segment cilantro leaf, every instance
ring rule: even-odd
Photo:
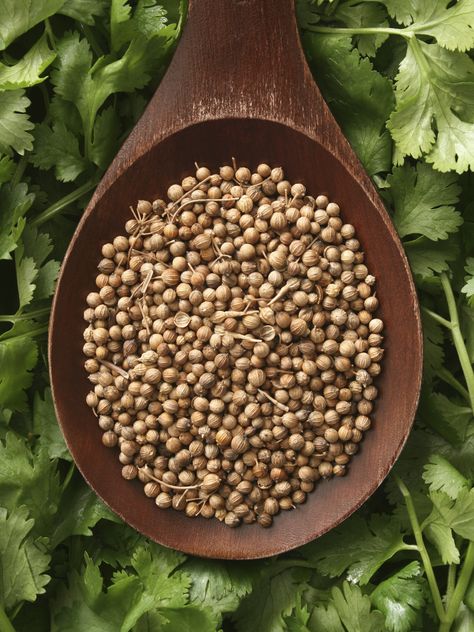
[[[184,568],[192,578],[192,584],[190,588],[189,600],[191,604],[199,604],[206,603],[212,610],[215,622],[219,623],[223,613],[233,611],[237,609],[241,601],[252,590],[252,579],[255,574],[247,563],[242,564],[237,562],[231,564],[209,560],[204,561],[197,558],[192,558],[187,561]]]
[[[26,441],[10,432],[6,434],[5,442],[0,442],[0,496],[2,500],[2,505],[9,511],[13,511],[17,506],[25,505],[29,510],[31,516],[34,520],[35,533],[44,534],[49,533],[51,518],[56,512],[60,494],[58,475],[55,465],[50,459],[45,450],[40,450],[36,453],[32,452],[28,446]]]
[[[99,17],[103,15],[108,5],[108,0],[66,0],[59,10],[60,13],[88,25],[94,25],[94,17]]]
[[[303,601],[300,595],[300,599],[296,605],[290,617],[286,619],[286,623],[288,632],[310,632],[307,626],[310,616],[310,612],[306,604],[303,605]]]
[[[133,39],[134,29],[130,21],[132,12],[132,8],[128,1],[129,0],[112,0],[110,14],[110,22],[111,44],[112,50],[118,50],[125,43]]]
[[[320,19],[320,15],[313,10],[314,5],[315,3],[304,0],[296,0],[295,6],[298,25],[303,29],[306,29],[319,23]],[[325,0],[321,0],[322,2]]]
[[[124,572],[114,574],[111,585],[103,592],[104,582],[99,569],[89,556],[85,553],[85,567],[80,575],[74,570],[70,573],[67,588],[63,588],[59,593],[52,612],[53,622],[53,631],[67,630],[71,632],[106,632],[129,631],[136,621],[130,621],[128,626],[124,626],[128,613],[134,608],[134,604],[140,599],[141,591],[140,580],[134,575],[129,575]]]
[[[422,578],[422,571],[419,563],[415,560],[393,575],[376,586],[370,598],[375,607],[385,615],[385,622],[387,629],[391,632],[410,632],[414,627],[418,613],[425,603],[424,590],[424,582]]]
[[[474,46],[474,5],[471,0],[459,0],[447,9],[450,0],[435,0],[429,3],[406,0],[384,0],[391,15],[417,33],[435,38],[441,46],[453,50],[468,50]]]
[[[55,92],[64,99],[73,103],[77,85],[77,81],[85,81],[92,66],[92,54],[90,48],[86,39],[80,39],[78,32],[67,32],[57,45],[58,56],[55,62],[54,68],[51,74],[51,80],[55,88]],[[78,111],[81,113],[79,106]]]
[[[336,608],[332,600],[327,603],[316,604],[312,611],[309,622],[309,627],[312,632],[319,632],[320,630],[324,630],[324,632],[346,632],[341,622]]]
[[[470,300],[474,295],[474,258],[469,257],[466,262],[465,270],[467,274],[465,278],[465,284],[461,290]]]
[[[68,588],[62,591],[58,600],[53,614],[57,630],[65,629],[80,632],[86,628],[95,631],[104,630],[108,632],[119,630],[126,632],[134,627],[145,616],[143,626],[139,625],[138,630],[154,629],[173,630],[171,623],[179,620],[181,609],[187,609],[187,593],[190,581],[189,575],[180,570],[176,570],[184,558],[181,554],[165,549],[154,544],[143,542],[135,551],[130,562],[135,574],[124,571],[118,571],[113,574],[111,583],[104,592],[104,581],[99,568],[86,553],[85,558],[86,564],[81,576],[73,571],[70,576]],[[206,632],[210,629],[211,620],[209,614],[200,609],[191,607],[189,617],[195,615],[197,620]],[[171,624],[167,627],[159,627],[158,624]]]
[[[413,0],[383,0],[384,5],[385,4],[390,15],[396,19],[400,24],[407,25],[413,21],[414,8],[413,7]]]
[[[95,527],[93,533],[95,537],[87,540],[86,545],[86,550],[98,565],[103,562],[116,569],[129,566],[131,557],[133,553],[142,541],[142,537],[133,529],[123,522],[115,522],[109,521],[105,522],[99,521]],[[73,478],[73,484],[77,478]]]
[[[16,254],[24,253],[32,258],[38,271],[35,282],[35,289],[33,297],[36,300],[50,297],[54,291],[54,288],[59,271],[59,262],[52,260],[45,263],[46,258],[54,248],[50,236],[46,233],[39,233],[37,229],[33,227],[27,226],[23,232],[22,237],[22,243],[18,249]]]
[[[155,4],[154,0],[139,0],[132,17],[132,10],[127,0],[112,0],[110,25],[112,50],[117,51],[124,45],[133,40],[134,37],[143,37],[149,39],[155,36],[167,23],[166,10],[162,7]]]
[[[0,185],[10,181],[12,177],[15,170],[15,164],[11,158],[7,156],[0,156]]]
[[[320,22],[321,18],[331,15],[333,11],[333,4],[337,9],[337,1],[333,0],[296,0],[296,13],[299,26],[304,29],[313,26],[319,22]]]
[[[31,531],[35,522],[29,517],[27,507],[18,507],[11,511],[9,515],[6,509],[0,507],[0,555],[2,574],[0,585],[0,604],[9,609],[24,601],[35,601],[38,594],[43,594],[50,578],[46,573],[48,569],[50,557],[45,551],[46,543],[44,539],[36,540],[32,537]]]
[[[443,563],[460,563],[460,554],[453,537],[452,530],[464,537],[472,538],[474,534],[472,527],[472,520],[474,509],[474,500],[473,490],[462,489],[457,495],[455,502],[444,492],[431,491],[430,496],[433,503],[432,513],[427,517],[422,526],[427,537],[437,548],[441,556]]]
[[[53,294],[60,267],[60,263],[54,260],[50,260],[43,265],[42,265],[38,272],[36,279],[36,285],[34,295],[34,299],[38,300],[48,298]]]
[[[59,262],[53,260],[43,263],[53,247],[49,235],[38,232],[36,228],[26,227],[15,254],[20,311],[34,299],[41,299],[48,298],[53,293],[56,279],[59,272]]]
[[[117,137],[116,130],[119,129],[120,122],[114,107],[108,107],[97,115],[94,127],[93,140],[90,153],[91,160],[98,166],[105,169],[111,161],[117,151],[119,139]]]
[[[34,259],[30,257],[22,257],[16,267],[19,302],[19,309],[21,310],[31,302],[36,286],[34,282],[38,274],[38,270],[36,267]]]
[[[157,68],[160,62],[154,42],[143,37],[134,38],[118,60],[112,55],[103,56],[92,66],[92,55],[87,40],[80,38],[78,32],[68,32],[58,44],[58,57],[55,69],[52,73],[52,80],[58,95],[76,105],[81,117],[88,153],[93,140],[93,131],[97,113],[108,97],[117,92],[131,92],[146,85],[151,77],[151,71]],[[81,83],[81,92],[77,93],[77,82]]]
[[[439,171],[453,170],[461,173],[474,166],[474,125],[470,121],[474,99],[474,63],[466,54],[446,50],[435,44],[429,44],[413,37],[408,44],[407,53],[400,65],[396,81],[396,108],[390,117],[388,125],[397,147],[398,155],[396,161],[399,165],[406,154],[417,158],[427,153],[426,159]]]
[[[471,0],[459,0],[453,5],[446,9],[449,0],[439,0],[432,7],[428,8],[428,5],[421,5],[423,8],[423,14],[416,16],[416,28],[419,33],[435,38],[441,46],[453,50],[459,50],[464,51],[474,47],[474,5]]]
[[[175,551],[162,547],[157,544],[145,542],[135,550],[130,563],[137,573],[143,587],[147,603],[150,599],[155,608],[167,607],[176,608],[182,607],[186,604],[188,592],[191,580],[188,574],[184,572],[173,572],[185,559],[183,555]]]
[[[429,448],[431,453],[437,453],[443,456],[463,474],[472,481],[474,478],[474,424],[470,423],[467,427],[464,439],[461,443],[453,445],[451,442],[445,440],[438,435],[433,434],[428,438]]]
[[[51,538],[52,546],[56,547],[68,537],[74,535],[91,536],[93,527],[102,519],[114,522],[120,521],[103,503],[89,487],[84,485],[82,478],[77,474],[72,480],[67,489],[67,493],[63,494],[58,507],[57,516]]]
[[[327,606],[317,606],[313,611],[310,621],[310,629],[316,632],[323,630],[327,632],[384,632],[384,618],[381,612],[371,609],[370,597],[363,595],[360,588],[345,581],[342,586],[342,590],[335,586],[331,592],[332,598]]]
[[[0,259],[15,259],[15,265],[4,264],[6,284],[18,282],[20,309],[14,326],[0,337],[0,499],[0,554],[6,523],[19,514],[30,529],[7,555],[19,554],[11,569],[22,569],[20,556],[31,546],[54,553],[49,592],[32,606],[21,603],[30,598],[21,592],[5,606],[0,579],[0,603],[10,610],[17,630],[84,632],[212,632],[230,627],[238,632],[401,632],[433,628],[433,610],[418,563],[405,561],[403,536],[411,534],[410,525],[390,479],[384,488],[395,509],[381,516],[370,515],[386,498],[382,491],[361,514],[300,551],[304,559],[281,558],[257,563],[231,563],[190,558],[155,545],[115,518],[68,463],[56,461],[70,458],[56,421],[42,355],[29,393],[39,349],[34,337],[46,331],[44,307],[53,290],[59,263],[51,259],[53,244],[58,258],[75,222],[58,213],[51,225],[51,237],[28,226],[28,211],[35,199],[34,214],[75,190],[62,184],[107,167],[126,131],[140,115],[150,95],[140,89],[159,76],[180,28],[166,21],[166,10],[177,21],[185,3],[172,0],[22,0],[0,0],[0,37],[11,36],[11,46],[0,61]],[[440,297],[436,274],[450,270],[469,354],[474,357],[473,287],[472,194],[467,176],[439,175],[434,169],[463,171],[473,163],[474,65],[462,51],[473,45],[473,0],[381,0],[298,0],[298,11],[309,23],[353,28],[376,27],[370,34],[355,34],[351,37],[305,33],[306,51],[328,103],[370,174],[395,202],[395,213],[423,303],[432,307]],[[472,537],[473,504],[468,486],[474,477],[474,425],[471,411],[449,385],[450,376],[461,376],[449,335],[434,320],[425,321],[425,388],[419,419],[397,468],[412,486],[414,504],[442,590],[447,569],[440,564],[462,564],[466,546],[456,544],[455,537]],[[399,163],[405,155],[424,155],[435,168],[413,163],[392,171],[392,148]],[[396,27],[394,16],[409,36],[386,39],[377,27]],[[469,609],[461,605],[453,630],[470,628]],[[395,107],[392,77],[404,56],[397,82],[396,107],[388,130],[386,124]],[[51,10],[49,29],[50,51],[41,22]],[[33,600],[37,589],[22,572],[15,589],[27,578]],[[33,151],[19,161],[15,152],[29,152],[34,135]],[[463,600],[472,607],[474,587]],[[312,568],[289,568],[294,560]],[[466,264],[465,294],[459,294]],[[8,184],[24,178],[28,185]],[[23,89],[45,81],[26,93]],[[55,72],[47,77],[50,62]]]
[[[253,629],[262,632],[285,632],[286,628],[284,618],[291,614],[294,607],[298,604],[300,592],[304,589],[304,585],[295,578],[295,570],[290,568],[283,571],[273,576],[265,576],[256,583],[252,591],[241,603],[234,616],[238,632],[246,632]]]
[[[51,122],[61,122],[67,124],[67,129],[71,131],[75,136],[80,137],[83,133],[81,118],[77,109],[73,103],[63,99],[56,94],[55,93],[50,102],[50,110],[49,108]],[[43,123],[38,124],[43,126]]]
[[[31,371],[36,365],[38,358],[37,345],[30,336],[28,330],[31,323],[23,322],[20,329],[24,333],[7,339],[6,334],[12,335],[10,331],[0,337],[0,408],[21,411],[26,410],[26,396],[25,391],[31,384],[33,377]]]
[[[120,607],[113,617],[115,628],[125,632],[135,626],[139,621],[143,621],[143,625],[139,625],[137,629],[163,629],[154,627],[157,622],[163,624],[175,619],[175,612],[187,607],[187,594],[190,582],[189,576],[177,568],[185,558],[180,554],[142,540],[127,563],[137,574],[119,571],[114,574],[112,584],[104,594],[103,589],[103,580],[97,568],[86,555],[86,569],[80,581],[76,575],[71,577],[69,590],[62,601],[64,608],[59,610],[58,619],[63,625],[68,622],[72,630],[83,630],[83,626],[92,621],[98,627],[104,620],[104,629],[109,630],[109,612],[114,606],[119,591],[127,601],[126,607]],[[82,594],[85,603],[80,612],[81,619],[73,624],[74,610],[74,602],[78,597],[78,593]],[[204,614],[205,622],[210,620],[209,615]]]
[[[386,122],[392,110],[393,104],[393,92],[389,81],[373,69],[369,60],[362,58],[357,50],[353,49],[350,37],[314,34],[309,32],[304,35],[305,48],[324,96],[347,137],[368,173],[373,175],[390,169],[392,145],[390,135],[386,129]]]
[[[0,22],[0,50],[4,49],[19,36],[24,33],[37,24],[55,13],[63,4],[65,0],[22,0],[22,3],[15,0],[0,0],[0,14],[3,18]]]
[[[456,176],[452,174],[440,174],[434,171],[430,166],[420,162],[416,168],[408,165],[401,167],[396,167],[388,178],[395,211],[393,219],[398,232],[401,237],[412,235],[422,235],[434,241],[447,238],[449,233],[455,232],[462,223],[462,216],[454,209],[454,205],[458,202],[460,190]]]
[[[464,440],[468,426],[472,419],[472,412],[469,407],[459,405],[441,393],[423,392],[421,401],[420,410],[422,419],[449,441],[454,442],[461,442]]]
[[[35,85],[45,80],[46,77],[41,77],[41,75],[48,66],[52,63],[56,56],[55,52],[50,50],[47,41],[46,35],[43,35],[25,55],[16,64],[9,66],[0,63],[0,90],[12,90]]]
[[[444,458],[439,455],[433,455],[424,469],[423,479],[429,486],[430,491],[440,491],[446,493],[451,499],[456,499],[462,490],[470,488],[469,481],[463,475]]]
[[[413,274],[425,279],[449,270],[450,264],[458,257],[458,250],[457,245],[450,240],[446,240],[441,242],[433,242],[421,236],[418,238],[404,243],[405,250],[408,257]]]
[[[10,253],[17,247],[17,243],[24,229],[25,223],[24,216],[34,202],[34,195],[28,192],[27,184],[21,183],[16,185],[4,185],[0,187],[0,224],[2,228],[0,232],[0,259],[11,259]]]
[[[56,417],[53,404],[51,389],[47,388],[44,392],[44,398],[41,398],[39,392],[35,392],[33,407],[33,429],[34,433],[40,436],[40,442],[45,448],[50,458],[54,459],[59,458],[66,460],[71,461],[71,456],[67,448]],[[72,495],[69,489],[68,498]]]
[[[441,557],[443,564],[459,564],[460,560],[460,554],[455,542],[451,528],[449,526],[436,508],[437,507],[433,507],[432,511],[423,523],[422,528],[424,534],[430,542],[434,545]]]
[[[367,584],[370,579],[383,563],[389,559],[404,547],[403,537],[400,532],[400,524],[395,520],[388,520],[386,516],[374,514],[368,522],[360,516],[356,515],[315,542],[310,544],[303,548],[307,558],[316,564],[319,572],[330,577],[340,576],[347,570],[347,579],[353,583]]]
[[[434,505],[448,526],[459,535],[467,539],[474,540],[474,488],[470,490],[462,490],[454,501],[446,494],[442,492],[433,492],[429,495],[433,501]]]
[[[64,121],[54,121],[51,128],[47,123],[42,123],[35,128],[35,136],[34,151],[31,157],[31,162],[37,167],[44,170],[54,168],[56,177],[60,181],[67,182],[75,180],[88,166],[88,162],[81,154],[79,148],[79,142],[75,134],[68,129]]]
[[[28,225],[22,233],[22,251],[28,256],[33,257],[38,267],[41,266],[47,257],[53,250],[53,245],[48,234],[44,233],[39,233],[35,227]]]
[[[369,3],[362,0],[346,0],[337,5],[336,9],[331,15],[331,20],[342,23],[349,28],[355,29],[369,27],[381,27],[388,26],[386,11],[379,3]],[[357,48],[362,55],[374,56],[378,49],[389,36],[381,31],[372,35],[360,35],[356,37]]]
[[[163,608],[158,611],[150,611],[144,614],[134,627],[132,632],[175,632],[179,630],[179,632],[215,632],[216,629],[209,609],[199,608],[195,606],[186,606],[181,608]]]
[[[156,0],[139,0],[133,15],[132,22],[134,23],[136,31],[136,36],[140,36],[151,39],[167,26],[166,9],[158,4],[156,4]]]
[[[6,92],[0,92],[0,152],[9,154],[12,149],[21,155],[27,150],[31,150],[32,146],[33,136],[28,132],[35,127],[25,112],[31,101],[24,94],[24,90],[20,89]]]

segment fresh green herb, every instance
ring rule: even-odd
[[[91,631],[242,632],[470,632],[474,627],[474,300],[473,179],[467,172],[474,164],[473,0],[383,0],[297,0],[299,25],[310,66],[337,120],[386,200],[412,266],[422,307],[425,353],[423,396],[414,430],[388,481],[363,508],[332,532],[292,553],[264,561],[234,563],[190,558],[154,545],[122,523],[97,498],[77,473],[55,420],[47,375],[45,343],[51,296],[65,246],[96,183],[148,101],[169,60],[182,26],[185,6],[177,0],[0,0],[0,262],[5,297],[0,318],[0,631]]]
[[[471,0],[460,0],[447,9],[448,2],[440,0],[430,3],[420,0],[387,0],[383,3],[375,3],[376,11],[371,2],[357,2],[346,0],[338,4],[338,10],[333,15],[331,7],[316,25],[308,21],[303,26],[313,33],[375,38],[371,47],[359,45],[359,53],[375,56],[383,37],[404,38],[406,54],[400,62],[395,82],[396,106],[389,119],[388,127],[396,145],[395,164],[402,164],[405,156],[424,157],[438,170],[464,172],[474,166],[474,127],[470,116],[474,94],[474,63],[465,52],[474,46],[474,6]],[[324,22],[335,18],[345,26],[329,26]],[[398,24],[386,26],[389,17]],[[388,14],[379,9],[385,3]]]

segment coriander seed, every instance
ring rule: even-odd
[[[83,338],[84,366],[91,389],[84,399],[97,417],[104,446],[116,449],[124,480],[139,480],[147,497],[154,499],[157,508],[181,511],[189,518],[216,518],[231,528],[255,522],[270,528],[274,517],[305,502],[308,496],[324,479],[346,475],[351,458],[357,454],[365,432],[371,428],[379,394],[375,382],[383,359],[383,321],[378,317],[379,307],[375,277],[368,268],[354,226],[342,221],[343,210],[326,195],[309,196],[305,184],[288,180],[282,167],[260,163],[255,173],[234,161],[215,172],[203,165],[167,189],[167,200],[139,200],[125,223],[125,233],[109,240],[100,250],[94,288],[86,297]]]

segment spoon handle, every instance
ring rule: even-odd
[[[181,40],[167,73],[150,104],[147,116],[154,118],[159,115],[161,126],[160,137],[190,124],[216,118],[259,118],[275,120],[288,125],[302,127],[314,121],[314,111],[326,107],[309,71],[300,42],[293,0],[190,0],[188,17]]]
[[[132,160],[137,160],[164,140],[183,130],[209,121],[226,119],[270,121],[280,123],[319,143],[356,178],[376,204],[381,204],[372,185],[338,126],[312,77],[301,46],[293,0],[189,0],[189,11],[183,33],[168,70],[140,120],[118,154],[111,168],[115,178],[129,168]],[[262,134],[248,139],[262,148],[261,156],[265,155],[268,141],[261,127]],[[109,182],[106,177],[99,186],[98,193],[102,193]]]
[[[303,87],[306,66],[298,31],[293,0],[190,0],[188,22],[180,47],[180,69],[188,79],[187,87],[198,92],[204,89],[204,98],[211,93],[213,102],[219,99],[226,111],[230,108],[242,114],[253,115],[256,107],[267,113],[277,110],[280,99],[283,106],[292,98],[297,98],[294,89],[300,91]],[[211,82],[207,85],[199,79],[202,71]],[[188,72],[191,67],[195,72]]]

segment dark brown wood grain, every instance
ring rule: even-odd
[[[396,232],[375,189],[326,106],[303,57],[292,0],[191,0],[188,20],[177,51],[167,73],[144,114],[101,181],[73,237],[62,267],[51,318],[49,348],[50,370],[57,415],[73,457],[87,482],[116,513],[138,530],[160,543],[189,553],[207,557],[241,559],[265,557],[286,551],[316,538],[344,520],[372,494],[386,476],[403,447],[410,430],[418,401],[422,366],[422,342],[417,297],[408,264]],[[378,278],[377,290],[386,327],[384,370],[378,381],[381,396],[376,406],[374,429],[369,432],[346,477],[320,483],[305,505],[277,517],[269,531],[255,524],[232,530],[215,520],[189,519],[177,511],[157,509],[153,501],[144,496],[141,483],[122,480],[116,451],[103,448],[97,421],[83,400],[90,387],[83,368],[82,343],[84,299],[93,286],[101,245],[121,233],[131,205],[140,198],[151,199],[165,192],[168,186],[193,171],[194,162],[216,169],[233,156],[242,164],[254,167],[261,161],[283,166],[289,180],[301,180],[312,194],[326,193],[341,205],[344,220],[355,225],[371,270]]]

